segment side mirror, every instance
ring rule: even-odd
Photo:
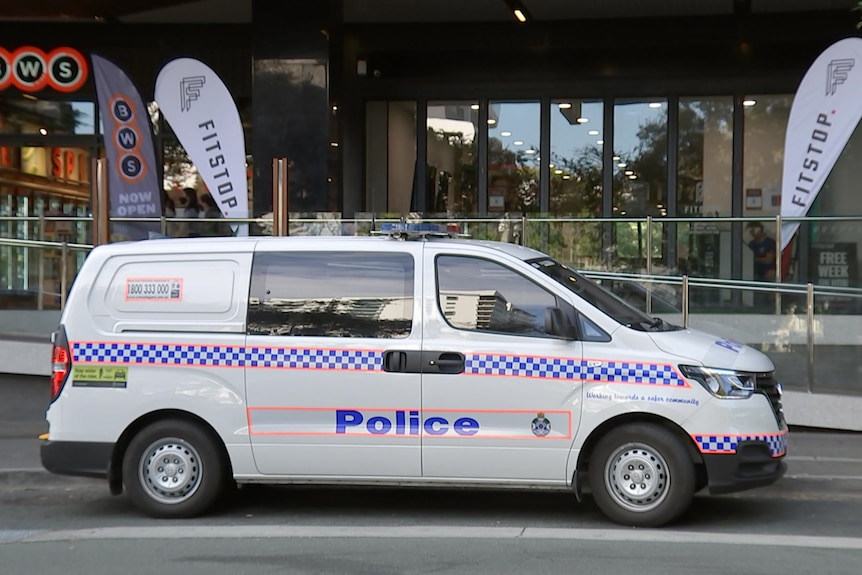
[[[545,331],[550,335],[569,340],[576,340],[576,332],[575,327],[561,308],[557,307],[547,307],[545,313]]]

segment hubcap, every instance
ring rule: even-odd
[[[199,488],[203,469],[197,452],[190,444],[178,438],[164,438],[152,443],[142,455],[139,466],[139,476],[141,484],[148,496],[161,503],[174,504],[183,502],[193,495]]]
[[[669,469],[665,461],[657,451],[648,445],[637,443],[630,443],[618,448],[608,460],[605,469],[606,486],[609,493],[619,505],[631,511],[645,512],[655,508],[663,502],[669,492],[671,479]]]

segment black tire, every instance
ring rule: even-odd
[[[612,520],[623,525],[645,527],[657,527],[673,521],[689,508],[695,489],[695,467],[680,439],[667,429],[651,424],[630,424],[611,430],[597,444],[590,457],[589,477],[592,494],[599,508]]]
[[[178,518],[195,516],[207,510],[221,494],[225,482],[226,464],[221,451],[207,432],[197,425],[186,421],[173,419],[155,422],[142,430],[132,439],[125,453],[123,461],[123,483],[132,502],[147,515],[160,518]]]

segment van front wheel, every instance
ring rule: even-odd
[[[649,527],[659,526],[674,520],[688,508],[694,495],[695,479],[695,468],[685,448],[674,434],[659,426],[647,424],[632,424],[613,429],[598,442],[590,458],[589,475],[593,496],[600,509],[612,520],[625,525]]]
[[[225,470],[223,458],[209,435],[197,425],[181,420],[164,420],[152,424],[140,431],[131,441],[126,451],[123,462],[123,481],[130,498],[137,507],[150,516],[165,518],[190,517],[202,513],[216,500],[223,488]]]

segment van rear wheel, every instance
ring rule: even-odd
[[[140,431],[131,441],[126,451],[123,462],[123,481],[127,492],[135,505],[150,516],[164,518],[190,517],[200,514],[210,507],[221,493],[224,484],[225,462],[219,450],[209,435],[200,426],[181,420],[164,420],[152,424]]]
[[[663,525],[679,517],[689,506],[693,498],[695,485],[695,468],[684,446],[676,436],[665,428],[649,424],[632,424],[613,429],[598,442],[590,458],[589,477],[593,496],[598,506],[610,519],[625,525],[651,527]]]

